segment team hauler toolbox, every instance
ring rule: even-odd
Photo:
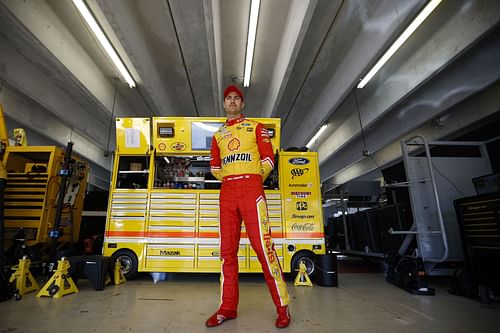
[[[133,278],[139,271],[150,272],[220,272],[219,245],[219,191],[221,183],[210,174],[210,147],[213,134],[225,122],[225,118],[160,117],[156,118],[121,118],[116,120],[117,146],[114,163],[105,235],[103,254],[120,260],[126,279]],[[325,253],[325,247],[317,152],[290,152],[280,151],[280,119],[265,118],[258,120],[270,131],[271,141],[279,162],[264,184],[272,238],[284,272],[295,272],[302,260],[310,273],[314,273],[314,255]],[[242,225],[242,233],[238,255],[240,272],[261,272],[260,264]]]

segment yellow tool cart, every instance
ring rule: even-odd
[[[32,262],[45,260],[52,240],[49,234],[54,229],[58,200],[58,193],[62,184],[60,172],[63,168],[65,152],[62,148],[54,146],[28,146],[25,139],[14,146],[9,146],[3,116],[3,112],[0,107],[0,132],[3,156],[2,162],[7,174],[7,179],[4,194],[4,218],[3,249],[6,256],[16,261],[26,255]],[[72,156],[70,161],[64,197],[62,203],[59,230],[60,235],[57,239],[57,250],[63,249],[67,245],[78,242],[79,237],[81,218],[89,168],[87,162]],[[17,128],[17,133],[25,132]]]
[[[213,134],[224,123],[225,118],[156,117],[152,118],[121,118],[116,120],[117,147],[115,156],[105,234],[103,254],[121,260],[123,272],[128,280],[135,277],[138,272],[220,272],[218,223],[219,211],[218,200],[220,184],[210,173],[210,147]],[[269,131],[273,148],[277,155],[278,165],[264,183],[272,235],[284,272],[296,272],[301,262],[307,267],[308,275],[314,272],[314,254],[325,254],[325,246],[317,152],[284,151],[280,150],[280,119],[264,118],[259,120]],[[240,272],[261,272],[261,267],[242,226],[239,256]]]

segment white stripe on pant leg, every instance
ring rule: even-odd
[[[225,263],[224,259],[221,258],[221,267],[220,284],[220,297],[219,310],[222,305],[223,301],[224,281],[224,275],[223,271],[224,261]]]

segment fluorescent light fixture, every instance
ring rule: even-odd
[[[260,0],[252,0],[251,3],[249,24],[247,44],[246,53],[245,63],[244,78],[243,86],[247,88],[250,84],[250,79],[252,67],[255,43],[257,27],[258,18],[259,14]]]
[[[307,144],[306,147],[309,148],[313,145],[326,129],[327,128],[327,124],[323,124],[316,134],[315,134]]]
[[[357,86],[358,89],[362,89],[380,69],[392,56],[400,47],[411,35],[422,23],[433,11],[441,2],[443,0],[430,0],[427,4],[423,9],[404,31],[391,46],[383,55],[373,67],[359,83]]]
[[[128,84],[130,88],[134,88],[136,84],[131,75],[128,71],[113,47],[99,25],[83,0],[73,0],[74,5],[76,6],[80,13],[99,41],[104,49]]]

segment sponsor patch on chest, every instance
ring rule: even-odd
[[[233,153],[235,154],[231,154],[223,158],[222,163],[224,165],[239,161],[245,162],[249,162],[253,159],[251,159],[251,154],[249,153]]]

